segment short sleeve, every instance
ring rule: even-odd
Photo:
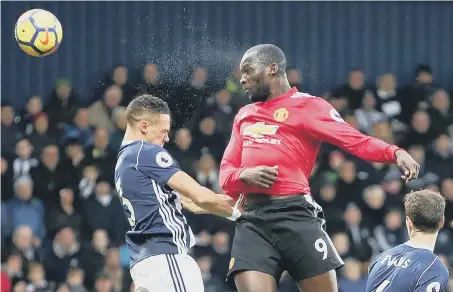
[[[180,170],[176,162],[166,149],[158,146],[143,143],[138,151],[137,157],[136,168],[137,170],[142,172],[152,179],[156,181],[158,184],[162,185],[166,184],[173,175]]]

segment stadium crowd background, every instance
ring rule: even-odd
[[[49,99],[33,95],[24,108],[13,108],[7,101],[1,104],[2,179],[1,184],[1,244],[2,250],[1,291],[132,291],[124,235],[129,227],[112,182],[117,152],[126,126],[125,107],[136,94],[153,94],[166,100],[173,111],[173,132],[168,148],[183,169],[203,185],[219,193],[218,176],[219,163],[231,132],[233,118],[240,107],[249,102],[238,82],[240,75],[237,68],[223,82],[211,83],[208,72],[202,67],[196,67],[184,84],[174,85],[159,77],[159,64],[148,64],[143,67],[142,81],[132,85],[128,79],[128,68],[121,66],[114,68],[105,86],[100,89],[97,100],[90,104],[82,101],[68,79],[59,79]],[[399,171],[393,166],[361,161],[330,145],[324,144],[310,180],[313,196],[323,208],[327,221],[327,230],[346,264],[339,274],[339,285],[342,292],[364,291],[368,262],[377,254],[407,240],[403,210],[403,194],[412,189],[428,188],[440,191],[447,199],[446,222],[439,235],[435,251],[451,270],[453,263],[453,118],[450,96],[447,90],[437,86],[430,65],[419,65],[415,68],[413,82],[397,87],[397,76],[390,73],[381,76],[376,80],[369,80],[359,68],[352,70],[343,86],[329,90],[323,96],[341,113],[345,120],[360,131],[406,148],[421,166],[420,177],[406,186],[401,180]],[[201,269],[207,292],[235,291],[225,283],[234,224],[216,216],[186,214],[198,241],[192,252]],[[291,85],[304,91],[300,71],[290,68],[287,73]],[[280,291],[296,291],[288,275],[283,275]]]

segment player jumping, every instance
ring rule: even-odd
[[[194,260],[187,253],[188,249],[194,245],[194,237],[190,228],[181,212],[181,206],[193,212],[202,213],[209,212],[235,221],[241,214],[239,210],[220,198],[210,190],[201,186],[187,174],[179,169],[170,155],[163,147],[169,140],[168,136],[170,129],[170,112],[167,104],[159,98],[147,95],[143,95],[132,100],[126,109],[127,128],[118,156],[115,172],[116,189],[120,197],[131,227],[126,236],[130,259],[131,273],[135,286],[135,291],[154,291],[199,292],[204,290],[200,269]]]
[[[405,200],[406,224],[410,240],[389,250],[382,253],[371,262],[369,269],[369,275],[366,292],[398,292],[402,291],[425,292],[433,292],[446,291],[449,274],[448,270],[433,252],[439,230],[443,226],[444,222],[445,200],[441,195],[436,192],[425,190],[410,193],[406,196]]]
[[[234,199],[245,193],[245,211],[237,225],[232,249],[229,276],[233,275],[239,292],[265,291],[275,291],[282,273],[286,269],[304,292],[325,292],[338,291],[335,270],[344,265],[325,230],[325,223],[321,207],[312,199],[308,182],[320,145],[324,141],[337,146],[365,160],[386,163],[396,162],[403,171],[402,178],[408,181],[418,177],[419,166],[407,152],[396,146],[362,134],[345,122],[334,108],[326,100],[300,92],[290,86],[285,72],[286,58],[282,50],[273,45],[258,45],[245,52],[240,64],[242,77],[240,81],[253,104],[247,105],[240,110],[234,120],[232,135],[221,164],[220,179],[222,187]]]

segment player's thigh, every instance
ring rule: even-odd
[[[237,223],[231,253],[231,257],[228,274],[227,276],[230,277],[234,276],[235,280],[239,272],[250,271],[261,272],[257,275],[265,274],[269,275],[271,280],[273,278],[276,283],[279,280],[283,271],[280,265],[281,257],[277,251],[268,235],[260,226],[244,220]],[[246,273],[253,279],[257,278],[254,273]],[[248,285],[253,280],[246,280],[244,285]],[[248,275],[246,279],[250,279]]]
[[[182,254],[177,254],[173,255],[170,255],[169,258],[173,265],[173,270],[181,276],[181,281],[184,289],[181,291],[188,292],[193,292],[204,291],[203,281],[200,269],[196,262],[191,256]]]
[[[279,245],[279,249],[285,263],[285,267],[295,281],[311,278],[342,267],[344,263],[335,248],[330,238],[323,228],[324,221],[317,217],[300,214],[288,215],[288,219],[280,223],[283,231]]]
[[[277,292],[277,284],[276,279],[272,276],[268,274],[256,271],[240,271],[235,274],[235,279],[236,289],[240,292]]]
[[[326,272],[316,276],[297,281],[297,284],[301,290],[301,291],[306,292],[316,292],[320,291],[327,292],[338,292],[338,289],[335,269],[330,271]]]
[[[201,273],[198,266],[192,258],[183,260],[180,257],[176,258],[176,255],[163,254],[151,257],[141,261],[134,265],[131,270],[131,274],[135,287],[135,291],[140,292],[150,291],[161,292],[175,291],[176,292],[190,292],[203,291],[203,283],[201,277]],[[191,256],[185,255],[187,257]]]

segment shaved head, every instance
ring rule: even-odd
[[[270,44],[261,44],[253,47],[247,50],[244,55],[242,59],[241,63],[247,60],[247,61],[255,63],[260,65],[263,67],[269,66],[275,64],[278,66],[276,74],[281,75],[285,74],[287,63],[285,55],[282,50],[278,47],[274,45]]]
[[[270,98],[285,92],[290,88],[286,73],[286,58],[282,50],[277,46],[270,44],[261,44],[248,49],[244,54],[240,62],[241,81],[240,81],[244,88],[245,92],[249,97],[252,102],[263,102]]]

